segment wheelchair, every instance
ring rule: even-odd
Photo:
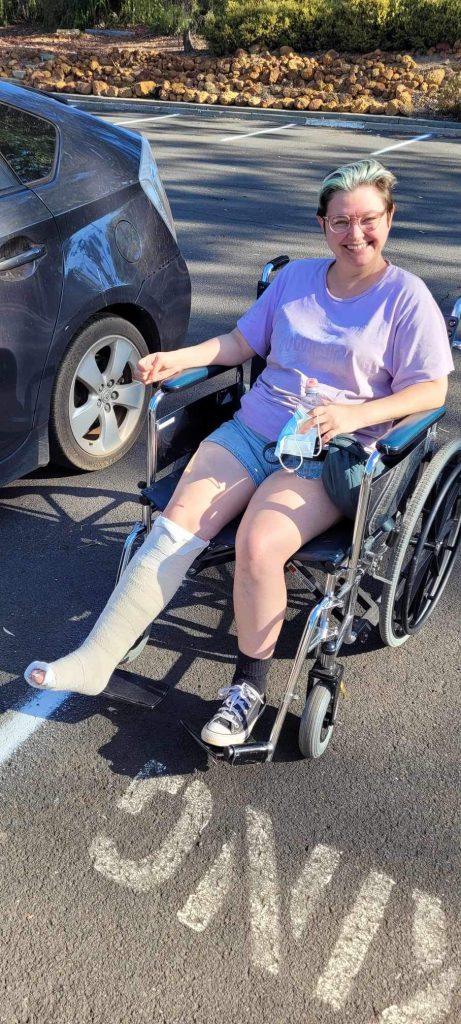
[[[223,749],[207,746],[187,723],[181,723],[213,760],[223,759],[232,764],[272,761],[285,717],[297,695],[308,655],[313,659],[307,671],[306,697],[299,725],[299,749],[304,758],[319,758],[331,742],[343,685],[343,668],[338,659],[342,646],[353,644],[377,626],[383,643],[397,648],[420,631],[438,604],[449,579],[461,541],[461,437],[436,450],[437,425],[445,413],[444,407],[421,414],[410,415],[396,424],[381,438],[366,464],[354,523],[345,519],[303,546],[285,568],[301,573],[309,595],[304,627],[271,732],[266,740],[250,739]],[[162,383],[151,398],[148,414],[147,479],[139,484],[143,519],[133,527],[125,542],[117,579],[123,573],[136,547],[150,531],[153,516],[166,508],[183,468],[202,439],[237,410],[244,390],[243,368],[211,367],[190,370]],[[235,538],[239,520],[235,519],[222,529],[188,571],[195,576],[208,566],[231,562],[235,557]],[[257,291],[258,297],[270,283],[272,274],[289,261],[284,255],[264,265]],[[148,641],[149,629],[125,656],[124,665],[134,660]],[[256,355],[251,362],[251,384],[260,372],[265,362]],[[110,695],[125,699],[119,679],[118,690]]]
[[[455,302],[451,313],[447,320],[447,327],[449,339],[451,344],[454,349],[461,349],[461,295]]]

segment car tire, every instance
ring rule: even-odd
[[[148,354],[149,349],[141,333],[129,322],[117,316],[98,316],[89,322],[75,337],[65,354],[57,373],[52,396],[50,419],[50,455],[52,460],[62,465],[89,471],[105,468],[118,461],[134,444],[145,422],[150,390],[132,379],[137,360]]]

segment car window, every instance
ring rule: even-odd
[[[17,188],[19,187],[17,179],[14,175],[11,170],[0,157],[0,191],[6,189],[10,189],[15,186]]]
[[[21,181],[26,184],[49,177],[54,167],[57,144],[57,130],[51,122],[5,103],[0,103],[0,152]]]

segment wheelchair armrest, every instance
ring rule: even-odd
[[[399,457],[403,455],[424,437],[430,427],[443,417],[446,411],[445,406],[437,409],[421,413],[412,414],[404,418],[387,432],[377,443],[376,448],[380,454],[390,457]]]
[[[225,366],[211,365],[188,370],[174,376],[167,380],[161,382],[161,389],[168,393],[177,393],[189,387],[227,372],[234,368],[230,366]]]

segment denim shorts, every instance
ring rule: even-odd
[[[205,439],[220,445],[231,453],[240,463],[254,482],[257,487],[268,477],[282,468],[278,459],[274,458],[273,449],[267,459],[263,451],[270,442],[268,438],[257,433],[243,423],[237,414],[232,419],[222,424]],[[318,478],[322,475],[323,463],[319,460],[304,460],[299,469],[295,470],[294,475],[306,479]],[[290,469],[290,460],[295,468],[300,461],[295,457],[285,456],[284,461]]]
[[[324,487],[331,501],[347,518],[354,519],[364,470],[369,454],[352,435],[339,435],[330,442],[325,459],[305,459],[299,469],[294,469],[294,475],[304,479],[321,479]],[[216,429],[207,439],[220,445],[234,455],[258,487],[267,477],[282,469],[278,460],[274,459],[273,449],[268,455],[270,461],[263,452],[269,443],[267,438],[255,432],[243,423],[237,414],[234,418],[226,422]],[[385,467],[380,462],[375,469],[376,476],[383,472]],[[297,467],[299,460],[292,456],[293,465]],[[288,467],[290,457],[284,457]]]

